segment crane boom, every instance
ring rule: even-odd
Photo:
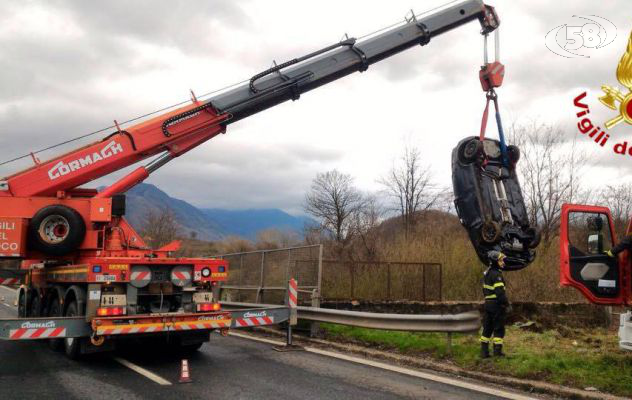
[[[498,28],[499,21],[493,7],[484,4],[482,0],[468,0],[459,4],[430,13],[419,19],[414,15],[403,24],[362,41],[351,38],[307,55],[276,66],[254,76],[249,82],[203,102],[193,101],[191,105],[186,106],[109,135],[106,140],[93,143],[27,169],[0,180],[0,196],[54,196],[61,191],[71,191],[79,186],[157,154],[165,153],[159,160],[147,168],[141,167],[100,194],[99,197],[107,197],[124,191],[143,180],[153,171],[172,159],[188,151],[223,131],[227,125],[286,101],[298,99],[301,94],[357,71],[364,71],[372,64],[417,45],[425,45],[434,37],[476,19],[481,22],[482,33],[486,34]]]

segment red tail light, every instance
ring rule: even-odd
[[[126,308],[124,307],[102,307],[97,309],[97,315],[100,316],[116,316],[125,315],[126,313]]]
[[[221,309],[220,304],[218,303],[204,303],[200,304],[197,304],[197,311],[199,312],[218,311]]]

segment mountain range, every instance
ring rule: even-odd
[[[256,209],[232,210],[212,208],[202,209],[196,207],[185,201],[172,197],[154,185],[142,183],[129,190],[126,194],[126,218],[135,229],[141,229],[148,212],[159,213],[169,209],[175,216],[181,235],[190,237],[193,231],[197,239],[212,241],[220,240],[228,236],[239,236],[246,239],[255,240],[257,232],[267,229],[277,229],[287,231],[294,231],[302,235],[305,225],[315,224],[313,220],[305,216],[293,216],[279,209]]]

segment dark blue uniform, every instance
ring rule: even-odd
[[[489,343],[493,342],[494,355],[500,356],[504,355],[502,351],[503,342],[505,334],[505,326],[506,310],[509,305],[505,290],[505,284],[500,267],[504,264],[502,260],[503,256],[502,254],[490,260],[490,267],[486,270],[482,281],[483,285],[483,293],[485,300],[484,306],[483,327],[483,331],[480,339],[481,345],[481,356],[485,358],[489,357]]]

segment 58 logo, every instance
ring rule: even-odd
[[[617,31],[615,25],[608,20],[602,17],[593,15],[589,16],[572,16],[576,18],[583,20],[584,25],[573,25],[563,24],[549,31],[545,37],[545,43],[548,49],[555,54],[566,58],[585,57],[589,59],[590,55],[586,54],[592,50],[601,48],[606,46],[614,41],[617,35]]]

